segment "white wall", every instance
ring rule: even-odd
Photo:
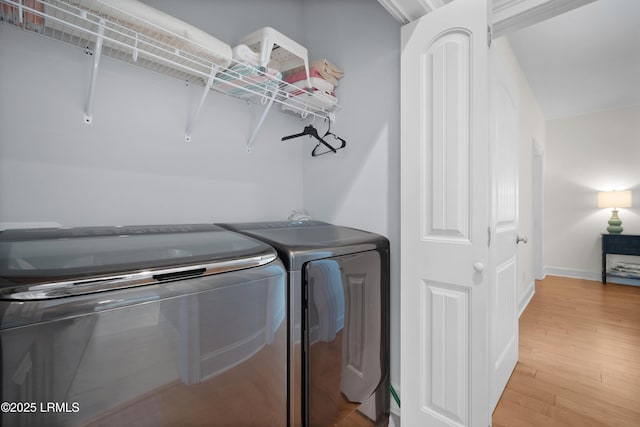
[[[302,149],[300,145],[280,143],[280,137],[297,124],[296,118],[272,112],[256,141],[253,153],[246,153],[245,144],[262,108],[215,93],[209,96],[194,131],[192,142],[186,143],[183,138],[188,116],[200,97],[201,88],[108,58],[102,57],[95,96],[94,125],[82,123],[83,107],[87,91],[91,58],[78,49],[5,25],[0,26],[0,222],[24,222],[53,221],[68,226],[81,225],[198,222],[285,219],[290,211],[302,207]],[[290,32],[301,27],[298,19],[286,19],[283,6],[291,6],[295,18],[297,2],[280,0],[273,2],[260,1],[262,14],[248,14],[246,2],[186,2],[158,2],[158,7],[167,5],[178,6],[187,21],[201,20],[204,30],[231,44],[240,36],[257,28],[256,20],[273,25],[289,22]],[[280,10],[267,6],[275,4]]]
[[[637,207],[640,203],[640,176],[638,172],[638,160],[640,156],[640,106],[619,109],[548,121],[545,157],[546,163],[545,231],[544,259],[547,273],[600,280],[601,258],[601,233],[606,233],[607,222],[611,214],[610,209],[597,209],[597,191],[633,189],[634,202]],[[625,234],[640,234],[640,209],[619,209],[619,215],[622,220]]]
[[[391,246],[391,378],[393,384],[400,384],[400,277],[399,273],[400,253],[400,94],[400,26],[386,10],[376,2],[368,0],[329,0],[320,2],[306,1],[305,20],[307,33],[306,44],[312,54],[310,59],[327,58],[345,71],[345,75],[336,91],[339,103],[344,106],[331,130],[347,140],[347,148],[337,154],[313,158],[308,155],[315,144],[301,141],[305,146],[304,169],[304,205],[313,217],[334,223],[373,231],[389,237]],[[327,124],[315,123],[322,132]]]
[[[533,252],[534,246],[541,244],[534,238],[533,227],[533,172],[532,168],[533,160],[533,146],[535,140],[544,147],[545,135],[545,120],[537,101],[519,64],[506,37],[497,38],[492,47],[498,50],[518,89],[519,137],[519,218],[518,235],[528,237],[528,244],[518,244],[518,287],[517,291],[518,301],[522,304],[533,290],[534,283]]]

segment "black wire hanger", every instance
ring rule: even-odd
[[[346,145],[346,141],[343,139],[330,132],[330,121],[329,123],[329,128],[323,137],[320,137],[318,133],[316,128],[311,124],[306,126],[301,133],[286,136],[281,138],[281,141],[283,141],[307,135],[316,139],[318,142],[312,153],[314,157],[325,154],[331,152],[336,153],[338,149],[344,148]],[[343,143],[339,146],[341,147],[336,148],[327,142],[327,141],[323,138],[330,135],[339,140]],[[321,146],[325,146],[326,150],[321,153],[317,153],[317,149]]]
[[[340,141],[340,147],[334,147],[335,151],[333,151],[334,153],[339,150],[346,146],[346,140],[338,136],[331,132],[331,120],[329,120],[328,127],[327,131],[325,133],[322,138],[324,141],[329,136],[338,141]],[[318,153],[317,150],[322,146],[319,142],[314,148],[312,152],[312,156],[315,157],[329,153],[332,150],[326,150],[322,152]]]

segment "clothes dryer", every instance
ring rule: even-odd
[[[289,387],[290,425],[321,427],[340,425],[387,425],[389,414],[389,244],[385,237],[369,232],[315,221],[220,224],[228,229],[240,232],[268,243],[276,249],[288,272],[289,302]]]

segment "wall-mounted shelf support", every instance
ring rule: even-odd
[[[19,3],[18,9],[19,23],[20,25],[24,25],[23,8],[22,0],[20,0]]]
[[[92,68],[90,85],[85,106],[84,121],[87,125],[93,123],[92,113],[93,99],[101,55],[104,37],[105,23],[104,18],[99,20],[97,36],[95,50],[93,55],[94,59]]]
[[[187,126],[185,134],[185,142],[191,142],[191,136],[195,123],[200,113],[206,98],[209,93],[215,79],[218,68],[215,64],[212,67],[211,73],[208,79],[201,97],[199,103],[196,108],[192,113]]]
[[[138,40],[138,35],[136,32],[135,37],[135,39],[134,44],[132,58],[134,62],[137,62],[138,56],[138,46],[139,38]]]
[[[252,146],[259,131],[262,126],[265,119],[269,111],[270,110],[278,92],[277,91],[273,91],[261,116],[248,141],[246,146],[248,151],[250,151]],[[263,100],[267,100],[264,97]]]

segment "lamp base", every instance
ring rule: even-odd
[[[607,227],[607,231],[611,234],[618,234],[622,233],[623,229],[622,225],[621,227],[622,222],[618,216],[618,212],[615,208],[612,212],[612,215],[608,222],[609,226]]]

